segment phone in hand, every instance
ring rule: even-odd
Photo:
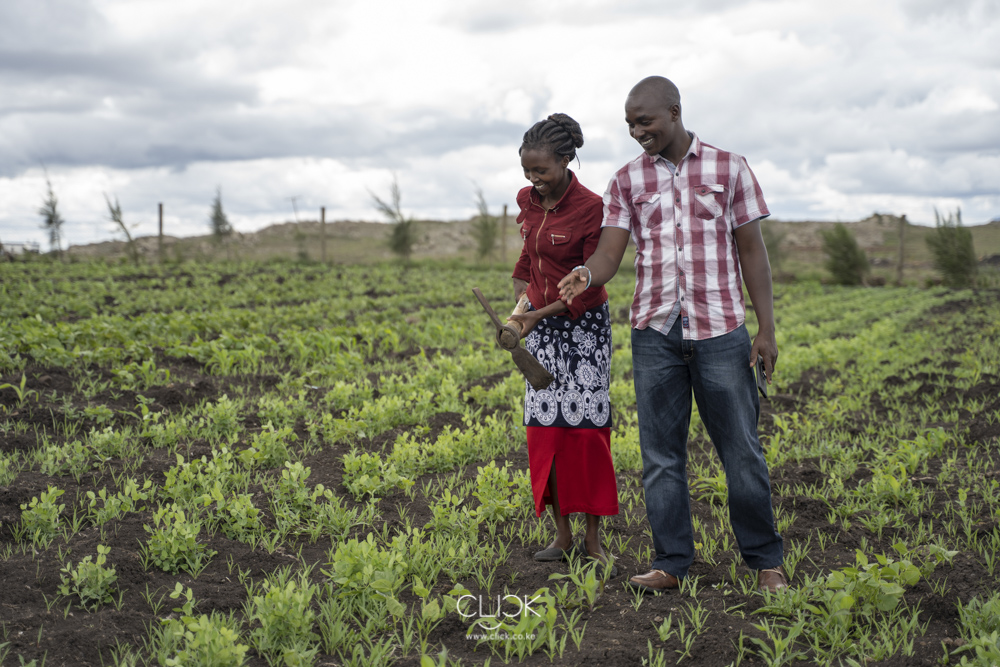
[[[767,382],[764,365],[764,361],[762,356],[758,355],[757,362],[755,366],[756,372],[756,381],[757,387],[763,397],[767,398],[768,394]]]

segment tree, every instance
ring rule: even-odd
[[[941,273],[944,284],[957,288],[967,287],[974,284],[978,268],[971,231],[962,224],[960,207],[954,215],[950,214],[946,217],[941,216],[935,207],[936,228],[926,236],[926,243],[933,256],[933,263],[936,270]]]
[[[831,229],[821,231],[823,251],[827,258],[825,265],[832,275],[835,283],[845,285],[858,285],[863,284],[870,268],[868,260],[863,250],[859,247],[853,234],[842,224],[838,223]]]
[[[54,193],[51,182],[46,172],[45,178],[47,187],[47,193],[42,205],[38,210],[39,215],[43,218],[42,228],[48,231],[51,250],[58,253],[61,252],[61,230],[64,220],[58,211],[58,200]]]
[[[223,209],[221,198],[221,187],[218,187],[216,196],[213,202],[209,221],[212,231],[214,239],[219,242],[230,236],[233,230]]]
[[[104,196],[108,206],[110,219],[117,225],[119,231],[123,232],[126,238],[128,253],[134,265],[138,266],[139,262],[139,251],[127,225],[124,223],[121,208],[117,196],[113,205],[106,192]]]
[[[401,197],[397,179],[394,176],[391,188],[391,203],[383,200],[375,194],[370,192],[376,207],[392,224],[392,229],[389,236],[388,245],[391,251],[408,263],[416,240],[417,234],[415,222],[412,218],[405,217],[401,212],[400,203]]]
[[[479,215],[473,222],[472,227],[473,236],[476,241],[476,252],[479,260],[488,258],[492,264],[492,258],[496,248],[499,231],[499,222],[497,217],[489,214],[487,205],[481,188],[477,188],[476,192],[477,204]]]

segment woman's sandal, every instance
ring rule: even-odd
[[[533,560],[540,562],[551,562],[564,561],[576,555],[577,547],[575,543],[567,550],[557,547],[550,547],[534,553]]]

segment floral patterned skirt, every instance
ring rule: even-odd
[[[526,348],[555,378],[548,388],[537,392],[526,382],[524,420],[525,426],[547,426],[577,428],[611,428],[609,394],[612,341],[608,303],[601,305],[585,312],[577,319],[561,316],[548,317],[541,320],[525,339]]]

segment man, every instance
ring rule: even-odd
[[[654,593],[678,587],[694,559],[694,544],[687,482],[686,455],[692,395],[726,472],[731,523],[745,563],[758,572],[758,587],[771,592],[787,586],[781,538],[774,527],[768,471],[756,431],[760,408],[752,366],[761,355],[768,383],[777,358],[770,268],[758,221],[769,213],[757,183],[744,158],[703,143],[683,126],[678,88],[664,77],[648,77],[632,88],[624,105],[630,134],[645,152],[616,173],[605,192],[602,232],[595,254],[558,283],[567,304],[587,288],[601,286],[615,275],[631,235],[636,244],[636,289],[631,311],[633,363],[647,514],[652,530],[655,556],[648,573],[630,578],[630,586]],[[752,343],[745,327],[741,272],[760,325]]]

